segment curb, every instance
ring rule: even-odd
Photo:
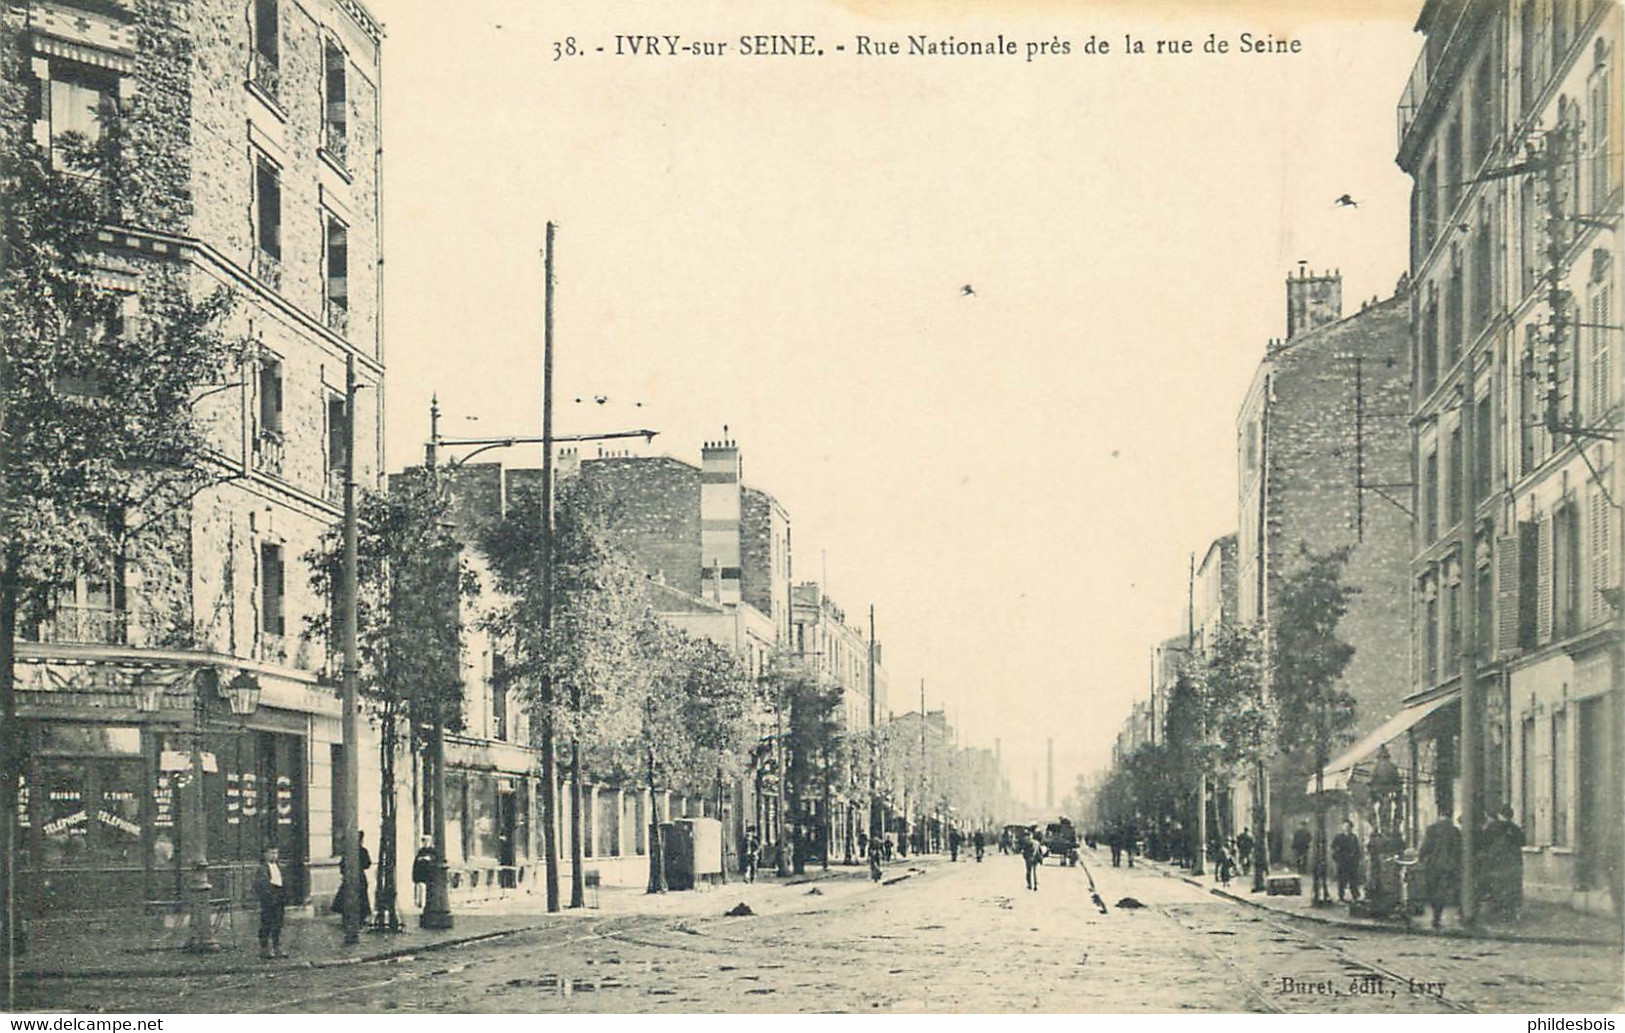
[[[1168,872],[1159,863],[1154,870],[1165,877],[1176,878],[1197,888],[1204,888],[1214,896],[1289,919],[1348,929],[1390,932],[1439,938],[1566,946],[1620,947],[1622,941],[1587,937],[1573,937],[1479,931],[1475,932],[1458,929],[1438,930],[1421,928],[1409,923],[1389,925],[1356,922],[1319,914],[1294,912],[1276,908],[1218,887],[1206,886],[1193,878]]]
[[[182,978],[186,977],[270,973],[294,970],[320,970],[385,961],[491,940],[546,928],[549,925],[530,924],[522,926],[439,940],[429,943],[404,946],[352,956],[294,963],[282,966],[254,964],[247,959],[240,963],[211,966],[131,968],[20,970],[16,977],[21,981],[39,981],[83,978],[100,979],[141,978]]]

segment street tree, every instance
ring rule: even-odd
[[[502,680],[518,688],[533,718],[544,758],[561,742],[568,743],[567,764],[572,794],[569,830],[572,909],[585,906],[582,756],[600,746],[637,740],[642,716],[633,688],[641,676],[636,630],[646,606],[641,573],[614,547],[607,500],[590,484],[577,477],[558,486],[552,544],[553,586],[550,621],[543,622],[544,592],[541,563],[543,497],[540,482],[515,484],[504,515],[481,528],[478,539],[504,599],[485,616],[484,626],[514,651]],[[551,835],[557,811],[556,788],[548,770],[543,777],[545,835]],[[557,899],[556,874],[549,872],[549,899]]]
[[[210,453],[210,420],[199,403],[231,382],[243,349],[221,329],[234,300],[227,290],[194,291],[187,268],[176,262],[131,259],[128,291],[109,290],[98,259],[106,252],[97,232],[107,224],[166,226],[174,212],[150,206],[147,136],[126,131],[126,114],[104,105],[98,135],[62,134],[47,148],[37,145],[27,119],[0,119],[0,305],[0,684],[0,815],[1,948],[11,971],[15,938],[16,795],[23,764],[15,722],[16,636],[20,626],[36,636],[55,614],[59,587],[85,574],[109,586],[116,613],[127,614],[125,586],[138,576],[148,586],[169,585],[167,610],[145,613],[149,643],[183,648],[194,639],[185,544],[192,498],[230,475]],[[25,79],[8,66],[2,102],[10,112]],[[122,621],[102,633],[123,642],[130,627]]]
[[[1271,684],[1279,716],[1280,742],[1291,767],[1290,791],[1296,793],[1310,773],[1315,780],[1315,865],[1324,865],[1327,836],[1323,772],[1334,750],[1350,743],[1357,716],[1356,701],[1340,678],[1355,654],[1354,646],[1337,636],[1338,627],[1358,589],[1343,583],[1342,576],[1350,554],[1348,546],[1320,554],[1302,546],[1298,564],[1282,578],[1275,606]]]
[[[1253,781],[1252,808],[1253,839],[1261,857],[1266,855],[1265,773],[1277,750],[1277,718],[1266,692],[1267,671],[1264,627],[1259,624],[1242,624],[1222,623],[1201,663],[1200,673],[1213,714],[1218,761],[1227,769],[1246,771]],[[1254,889],[1262,889],[1263,865],[1254,865]]]
[[[459,670],[463,606],[478,596],[479,582],[454,535],[444,491],[431,472],[416,469],[393,479],[389,493],[361,492],[358,499],[357,636],[361,664],[359,687],[380,734],[380,821],[375,899],[379,925],[395,925],[397,878],[395,768],[404,729],[413,757],[423,757],[428,729],[437,721],[451,731],[461,730],[463,688]],[[306,555],[312,589],[329,604],[322,612],[305,618],[313,633],[327,641],[330,660],[339,655],[341,609],[338,596],[343,550],[342,527],[325,533],[318,548]]]

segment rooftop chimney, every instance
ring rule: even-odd
[[[1320,274],[1314,273],[1307,268],[1307,263],[1300,261],[1297,274],[1288,276],[1286,283],[1287,293],[1287,340],[1293,339],[1301,334],[1341,319],[1341,276],[1338,270]]]
[[[701,537],[702,595],[723,604],[738,605],[741,601],[741,463],[737,444],[730,438],[705,443],[702,450],[700,515]]]

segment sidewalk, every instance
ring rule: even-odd
[[[1622,939],[1621,925],[1612,917],[1534,901],[1526,901],[1521,919],[1516,925],[1482,922],[1474,928],[1461,927],[1457,908],[1446,909],[1442,930],[1432,930],[1429,915],[1414,916],[1409,923],[1396,919],[1357,918],[1350,915],[1346,904],[1313,907],[1309,893],[1310,880],[1305,876],[1301,881],[1306,892],[1299,896],[1272,896],[1251,892],[1251,876],[1238,874],[1227,888],[1219,886],[1214,875],[1194,876],[1174,864],[1141,858],[1140,863],[1165,876],[1178,878],[1222,898],[1296,919],[1348,928],[1371,929],[1433,936],[1583,946],[1620,946]]]
[[[484,901],[453,902],[454,929],[420,930],[416,908],[402,911],[407,930],[390,934],[363,930],[359,944],[345,946],[339,918],[322,910],[314,915],[309,907],[289,910],[281,941],[287,959],[261,959],[257,941],[257,911],[236,911],[217,929],[220,951],[198,955],[183,950],[190,930],[166,925],[162,917],[128,914],[72,916],[29,923],[29,952],[19,959],[19,979],[176,977],[265,972],[293,968],[323,968],[387,960],[575,922],[636,915],[719,916],[743,902],[755,913],[766,914],[808,907],[871,885],[866,866],[834,866],[780,878],[767,873],[748,885],[732,874],[727,884],[654,896],[632,887],[607,887],[587,892],[588,907],[548,914],[543,894],[518,894]],[[931,870],[934,857],[920,862],[913,857],[887,868],[887,879]],[[561,884],[561,898],[568,903],[570,887],[567,877]]]

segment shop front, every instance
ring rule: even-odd
[[[265,844],[278,845],[294,900],[306,895],[305,717],[264,707],[250,714],[232,714],[213,674],[200,678],[201,665],[105,662],[92,664],[19,664],[19,725],[15,732],[22,756],[18,804],[18,880],[25,913],[40,918],[89,911],[160,909],[180,903],[190,836],[201,836],[216,899],[240,903],[252,897],[252,871]],[[188,820],[186,801],[195,766],[202,769],[202,820]]]

